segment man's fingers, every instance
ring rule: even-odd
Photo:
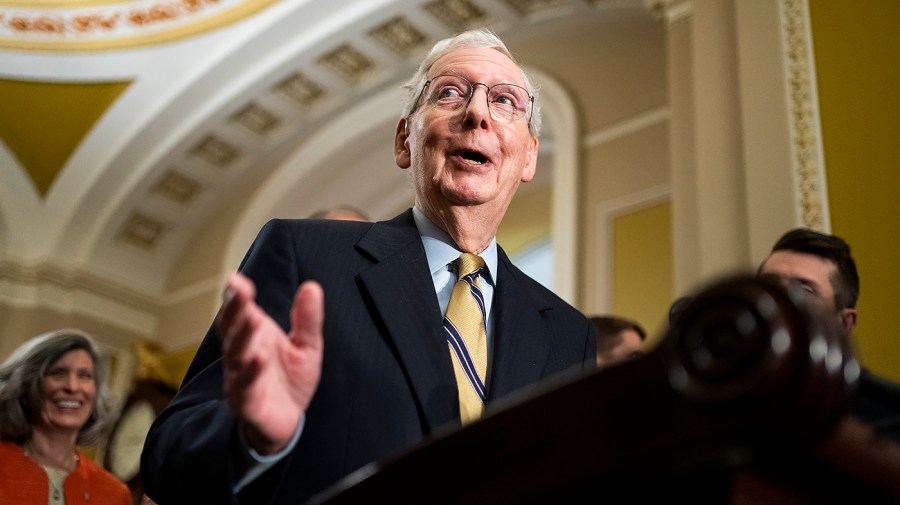
[[[227,302],[229,298],[245,301],[251,301],[255,299],[256,291],[255,284],[247,277],[241,273],[235,272],[230,275],[226,282],[225,290],[223,296]]]
[[[297,290],[291,312],[291,339],[296,346],[303,347],[322,348],[322,330],[324,319],[324,293],[320,284],[314,281],[305,281]]]
[[[223,346],[223,354],[226,364],[237,365],[243,360],[243,354],[249,343],[250,337],[260,322],[261,310],[255,303],[255,287],[251,281],[240,273],[232,275],[228,280],[223,295],[223,305],[217,317],[217,330]]]
[[[219,331],[220,338],[224,340],[228,333],[228,329],[234,325],[236,318],[240,317],[245,308],[248,303],[253,303],[255,298],[255,287],[251,280],[239,273],[234,273],[227,280],[222,296],[223,302],[215,321],[216,326]]]

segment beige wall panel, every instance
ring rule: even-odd
[[[667,123],[658,123],[634,133],[592,147],[587,150],[585,158],[585,201],[593,203],[602,202],[669,182],[669,132]]]
[[[524,40],[511,35],[508,39],[527,65],[538,68],[565,83],[575,98],[586,133],[629,119],[636,114],[660,107],[666,103],[664,26],[644,11],[630,11],[634,14],[614,21],[599,23],[595,18],[568,19],[564,27],[552,22],[539,26]]]

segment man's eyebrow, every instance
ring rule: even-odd
[[[793,283],[798,283],[806,286],[810,286],[818,289],[821,285],[813,279],[806,277],[793,276],[789,275],[784,275],[772,272],[764,272],[759,275],[760,278],[772,281],[778,281],[785,278]]]

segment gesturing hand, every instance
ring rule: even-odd
[[[293,435],[316,390],[320,378],[323,346],[322,328],[324,317],[324,296],[321,286],[313,281],[303,282],[296,292],[291,310],[291,325],[289,335],[255,302],[256,289],[252,281],[239,272],[229,277],[223,296],[223,305],[216,319],[217,330],[222,342],[224,392],[231,408],[241,421],[245,436],[252,447],[261,454],[272,454],[285,447]]]

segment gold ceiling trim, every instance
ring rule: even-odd
[[[35,8],[47,8],[69,6],[77,6],[81,7],[88,6],[98,6],[122,3],[122,0],[0,0],[0,7]]]
[[[29,51],[98,51],[159,45],[218,29],[251,16],[274,4],[278,0],[134,0],[121,2],[75,1],[56,2],[34,1],[12,3],[8,1],[0,2],[0,48]]]

